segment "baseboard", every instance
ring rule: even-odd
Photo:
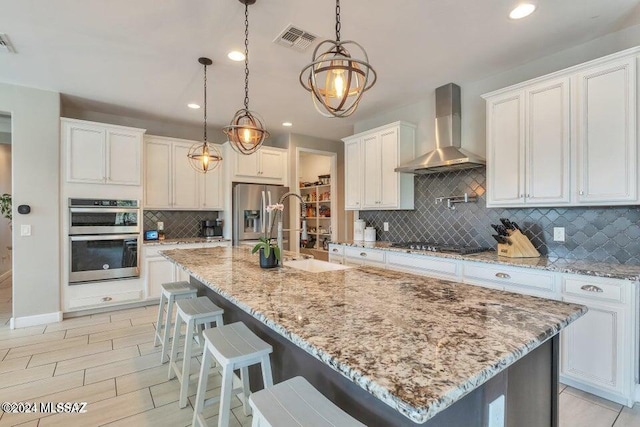
[[[12,271],[11,269],[7,271],[6,272],[1,274],[0,277],[0,281],[2,281],[12,276]]]
[[[12,317],[10,320],[10,329],[22,328],[52,323],[59,322],[63,319],[61,311],[37,315],[20,317]]]

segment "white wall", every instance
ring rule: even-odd
[[[304,182],[314,182],[318,181],[318,175],[326,175],[331,173],[331,158],[327,156],[311,154],[301,153],[300,158],[300,162],[298,166],[298,180]]]
[[[575,65],[632,47],[640,44],[640,25],[635,25],[549,56],[537,59],[505,72],[474,82],[453,82],[461,85],[462,99],[462,146],[471,151],[484,156],[486,151],[485,134],[485,105],[482,94]],[[403,120],[417,125],[416,140],[416,155],[421,155],[435,148],[435,95],[433,91],[419,102],[389,111],[382,112],[375,117],[357,122],[354,126],[354,133],[365,131],[394,121]]]
[[[12,118],[12,146],[13,166],[12,170],[14,218],[13,223],[14,229],[19,230],[22,224],[31,224],[33,234],[29,237],[13,237],[13,318],[60,312],[59,203],[59,170],[60,162],[59,135],[60,97],[59,93],[0,83],[0,112],[10,113]],[[16,206],[27,203],[33,209],[29,215],[17,214]]]
[[[11,252],[7,248],[11,246],[11,230],[9,227],[9,221],[3,217],[0,216],[0,276],[11,269]],[[6,193],[12,194],[11,181],[11,145],[3,143],[0,146],[0,195]]]

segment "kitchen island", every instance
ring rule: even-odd
[[[249,247],[219,248],[164,251],[163,255],[190,274],[192,283],[225,310],[225,322],[242,321],[275,348],[271,358],[275,383],[302,374],[325,395],[367,425],[488,426],[489,404],[498,413],[502,404],[506,425],[547,426],[557,424],[558,332],[587,311],[584,306],[507,293],[399,272],[366,267],[319,273],[310,273],[289,267],[267,270],[259,269],[257,255],[252,255]],[[253,372],[252,389],[261,383]]]

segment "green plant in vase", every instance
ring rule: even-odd
[[[275,241],[275,239],[271,237],[273,229],[278,213],[283,211],[285,205],[281,204],[275,204],[266,206],[267,212],[276,212],[264,236],[259,238],[259,242],[253,247],[252,253],[260,252],[260,266],[263,268],[272,268],[277,267],[281,257],[280,249]]]

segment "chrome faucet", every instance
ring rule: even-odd
[[[279,204],[283,205],[286,199],[292,196],[296,197],[300,200],[301,204],[301,215],[303,223],[302,228],[303,234],[306,233],[306,204],[300,195],[294,192],[290,192],[283,194],[279,201]],[[281,214],[278,222],[277,231],[277,245],[279,249],[281,254],[283,254],[283,225],[282,221],[283,217],[283,214]],[[280,265],[282,265],[282,255],[281,256]],[[295,231],[294,229],[289,231]]]

